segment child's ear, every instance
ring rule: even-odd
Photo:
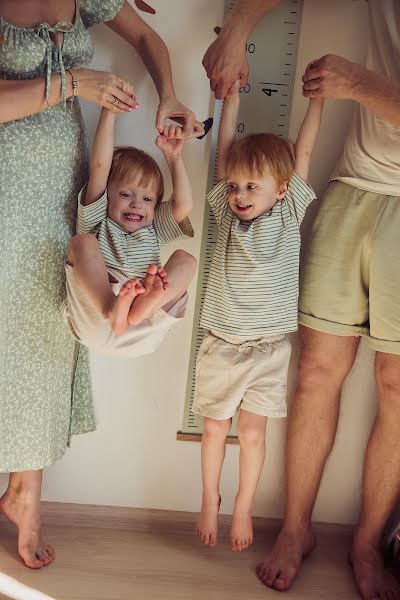
[[[281,200],[286,196],[288,188],[288,182],[285,182],[279,186],[276,198],[278,199],[276,200]]]

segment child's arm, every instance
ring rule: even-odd
[[[90,174],[85,197],[81,203],[85,206],[90,205],[99,199],[103,194],[106,189],[109,174],[111,166],[114,148],[114,134],[115,114],[103,107],[96,131],[90,158]]]
[[[238,88],[235,93],[225,98],[222,111],[218,134],[218,143],[217,148],[218,154],[217,167],[217,175],[219,182],[226,177],[226,157],[230,148],[235,140],[238,114],[240,102],[240,98]],[[237,89],[239,84],[237,81]]]
[[[192,188],[182,156],[182,151],[184,140],[180,138],[182,131],[181,127],[172,125],[164,127],[163,135],[158,136],[156,142],[157,145],[163,153],[171,175],[173,192],[170,202],[172,202],[172,213],[175,220],[179,225],[192,211],[194,204],[194,200]]]
[[[310,99],[306,115],[301,125],[295,146],[295,165],[294,170],[304,181],[308,181],[309,167],[312,153],[320,126],[323,106],[323,99]]]

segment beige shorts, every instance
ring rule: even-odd
[[[180,300],[166,313],[163,309],[158,310],[149,318],[144,320],[138,325],[129,327],[123,335],[116,335],[112,330],[108,321],[102,317],[91,301],[81,288],[76,279],[73,266],[66,264],[66,274],[67,300],[65,307],[64,315],[72,334],[77,341],[100,353],[128,357],[137,357],[154,352],[159,346],[168,332],[185,314],[188,296],[184,294]],[[116,296],[122,286],[128,279],[116,270],[109,268],[108,273],[118,282],[110,284]]]
[[[299,323],[315,330],[341,336],[366,336],[370,347],[375,350],[400,355],[400,197],[390,196],[363,191],[344,183],[333,181],[330,185],[323,199],[313,227],[310,243],[304,266],[301,270],[299,309]]]
[[[268,417],[285,417],[287,413],[286,395],[287,389],[287,375],[291,352],[291,344],[285,335],[278,335],[236,344],[226,341],[208,331],[199,350],[196,367],[196,377],[194,398],[192,412],[215,419],[228,419],[234,416],[237,410],[243,409],[255,414]]]

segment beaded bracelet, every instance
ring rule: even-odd
[[[70,99],[70,104],[72,110],[75,98],[77,95],[78,89],[78,85],[77,81],[74,76],[72,70],[68,69],[66,70],[71,74],[72,80],[72,87],[73,93]]]

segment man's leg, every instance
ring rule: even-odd
[[[284,591],[290,587],[300,568],[302,559],[314,549],[316,541],[311,529],[311,516],[325,464],[333,446],[338,421],[341,387],[354,362],[360,338],[332,335],[301,327],[301,347],[297,389],[291,407],[288,425],[286,459],[286,505],[283,526],[273,549],[257,566],[258,577],[269,587]]]
[[[378,411],[366,451],[361,515],[354,537],[351,555],[357,586],[364,600],[398,600],[400,596],[400,586],[384,569],[379,549],[383,528],[400,494],[400,445],[399,441],[400,415],[400,356],[377,352],[375,366],[378,397]]]

